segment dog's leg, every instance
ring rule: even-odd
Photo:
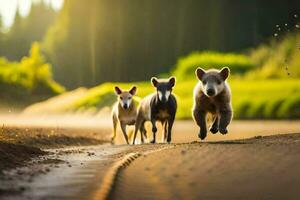
[[[167,134],[168,132],[167,128],[168,126],[168,122],[167,121],[163,121],[162,123],[163,131],[163,136],[162,141],[165,142],[166,142],[167,138]]]
[[[219,130],[221,134],[227,134],[228,130],[227,131],[227,127],[231,121],[232,117],[232,111],[229,109],[222,109],[224,110],[220,110],[220,117]]]
[[[137,134],[137,133],[140,129],[143,121],[140,114],[138,114],[136,121],[135,127],[133,141],[132,143],[134,146],[136,138]]]
[[[128,137],[126,133],[126,124],[121,122],[121,128],[125,139],[127,144],[129,144]]]
[[[152,126],[153,140],[152,139],[151,143],[155,143],[156,141],[156,135],[157,129],[156,124],[156,120],[152,118],[151,120]]]
[[[142,122],[139,131],[140,129],[141,139],[141,143],[144,143],[144,136],[146,135],[146,131],[144,125],[145,122]]]
[[[198,137],[202,140],[204,140],[205,139],[207,135],[206,118],[206,112],[202,110],[196,109],[194,109],[193,114],[194,119],[199,127],[200,127],[200,131],[198,135]]]
[[[117,120],[113,115],[112,119],[113,117],[112,121],[113,119],[113,134],[111,138],[111,143],[114,143],[115,142],[116,134],[117,124]]]
[[[141,128],[142,130],[143,136],[144,134],[144,136],[146,140],[148,136],[147,135],[147,131],[145,127],[145,120],[142,124]]]
[[[219,124],[219,117],[217,113],[214,119],[213,123],[210,129],[210,132],[214,134],[218,132]]]
[[[169,118],[167,123],[168,123],[167,139],[167,142],[170,143],[171,141],[171,139],[172,133],[171,133],[173,125],[175,118],[175,114],[173,115]]]
[[[141,137],[140,135],[141,139],[141,143],[143,144],[144,142],[143,131],[140,130],[140,133]]]

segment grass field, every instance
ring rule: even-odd
[[[178,109],[177,118],[182,119],[187,119],[191,118],[191,112],[193,101],[193,89],[197,81],[194,74],[195,66],[200,66],[205,68],[209,68],[219,66],[230,66],[232,76],[229,79],[233,97],[232,101],[234,110],[234,118],[239,119],[293,119],[300,118],[300,80],[296,68],[290,67],[289,72],[294,76],[287,76],[282,69],[282,63],[277,63],[277,65],[266,65],[273,72],[284,74],[279,77],[271,75],[266,77],[264,73],[269,70],[262,70],[256,67],[262,65],[261,55],[256,54],[249,57],[241,54],[223,54],[215,52],[194,52],[178,60],[176,65],[170,74],[174,75],[179,79],[174,91],[178,98]],[[116,99],[113,88],[116,84],[122,88],[129,89],[133,84],[138,86],[138,96],[143,97],[155,90],[149,82],[130,83],[106,83],[88,90],[86,94],[63,106],[61,112],[69,111],[72,112],[87,112],[95,113],[104,108],[110,107],[114,103]],[[289,46],[294,47],[292,42],[288,42]],[[269,59],[275,62],[276,59]]]
[[[291,119],[300,118],[300,79],[256,80],[249,80],[234,78],[232,77],[229,82],[232,90],[233,98],[234,117],[237,119]],[[116,99],[113,88],[116,84],[122,88],[128,89],[133,85],[138,86],[138,97],[143,97],[152,92],[155,91],[149,82],[140,82],[138,83],[106,83],[88,90],[85,94],[75,98],[65,106],[62,106],[58,112],[83,112],[96,113],[100,110],[112,106]],[[179,81],[175,87],[174,92],[178,98],[178,109],[177,118],[182,119],[187,119],[191,118],[191,110],[193,102],[193,96],[192,98],[193,89],[196,83],[196,79],[182,82]]]

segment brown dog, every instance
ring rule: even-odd
[[[129,125],[135,125],[136,118],[137,114],[137,108],[134,101],[133,102],[133,97],[136,93],[137,89],[134,85],[129,91],[122,91],[119,87],[115,86],[115,92],[118,96],[118,102],[116,102],[113,108],[112,112],[113,126],[113,130],[112,143],[114,142],[116,135],[117,123],[119,122],[125,139],[127,143],[128,144],[129,144],[128,137],[126,131],[126,126]]]
[[[195,73],[197,77],[200,80],[194,89],[194,98],[193,117],[195,121],[200,128],[200,131],[198,135],[200,139],[204,140],[207,134],[206,119],[207,113],[211,113],[214,117],[214,120],[210,130],[213,134],[217,133],[218,131],[222,134],[227,134],[227,127],[231,121],[233,113],[231,103],[231,93],[230,88],[226,80],[228,77],[230,72],[229,68],[226,67],[220,70],[214,70],[214,69],[206,71],[198,67]]]

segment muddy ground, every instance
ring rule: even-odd
[[[119,173],[106,198],[115,199],[176,199],[225,199],[240,199],[244,193],[249,193],[248,199],[271,199],[275,193],[277,198],[293,199],[298,194],[293,185],[299,185],[300,174],[298,175],[300,146],[300,121],[234,121],[230,126],[229,135],[209,134],[205,142],[199,142],[197,135],[198,130],[192,121],[177,121],[175,124],[172,144],[167,144],[124,145],[122,134],[118,134],[116,145],[109,145],[111,129],[109,120],[102,122],[99,128],[96,123],[91,126],[79,126],[84,120],[73,126],[55,126],[47,124],[47,126],[27,126],[23,124],[18,126],[8,123],[0,129],[0,199],[98,199],[99,189],[103,187],[103,180],[114,164],[129,154],[136,153],[142,155]],[[285,185],[284,190],[289,192],[281,192],[280,187],[283,183]],[[271,182],[273,176],[282,182]],[[238,185],[242,188],[238,190],[230,185]],[[275,134],[284,134],[270,137],[262,137]],[[256,176],[263,177],[257,182]]]
[[[22,166],[26,166],[27,162],[33,158],[44,155],[50,153],[41,149],[56,148],[63,148],[71,146],[75,146],[98,145],[107,142],[107,138],[103,135],[92,130],[87,129],[71,128],[58,128],[44,127],[40,128],[32,127],[8,127],[2,126],[0,133],[0,173],[4,170]]]

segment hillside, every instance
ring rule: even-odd
[[[300,79],[270,80],[246,80],[234,78],[229,81],[231,86],[233,95],[233,101],[234,115],[236,119],[259,119],[264,118],[269,119],[300,118]],[[106,108],[110,108],[116,100],[113,88],[115,84],[125,89],[130,88],[133,84],[138,86],[138,96],[143,97],[150,93],[155,91],[149,82],[141,82],[139,83],[107,83],[90,89],[81,93],[80,90],[75,90],[41,103],[32,105],[25,110],[25,113],[30,114],[47,114],[47,110],[49,114],[68,113],[95,114],[102,111],[110,111]],[[192,98],[192,92],[193,88],[196,83],[196,79],[188,81],[180,82],[179,81],[175,87],[174,92],[178,98],[178,111],[177,118],[182,119],[186,119],[191,118]],[[53,108],[55,104],[55,109],[48,110],[49,108]]]

